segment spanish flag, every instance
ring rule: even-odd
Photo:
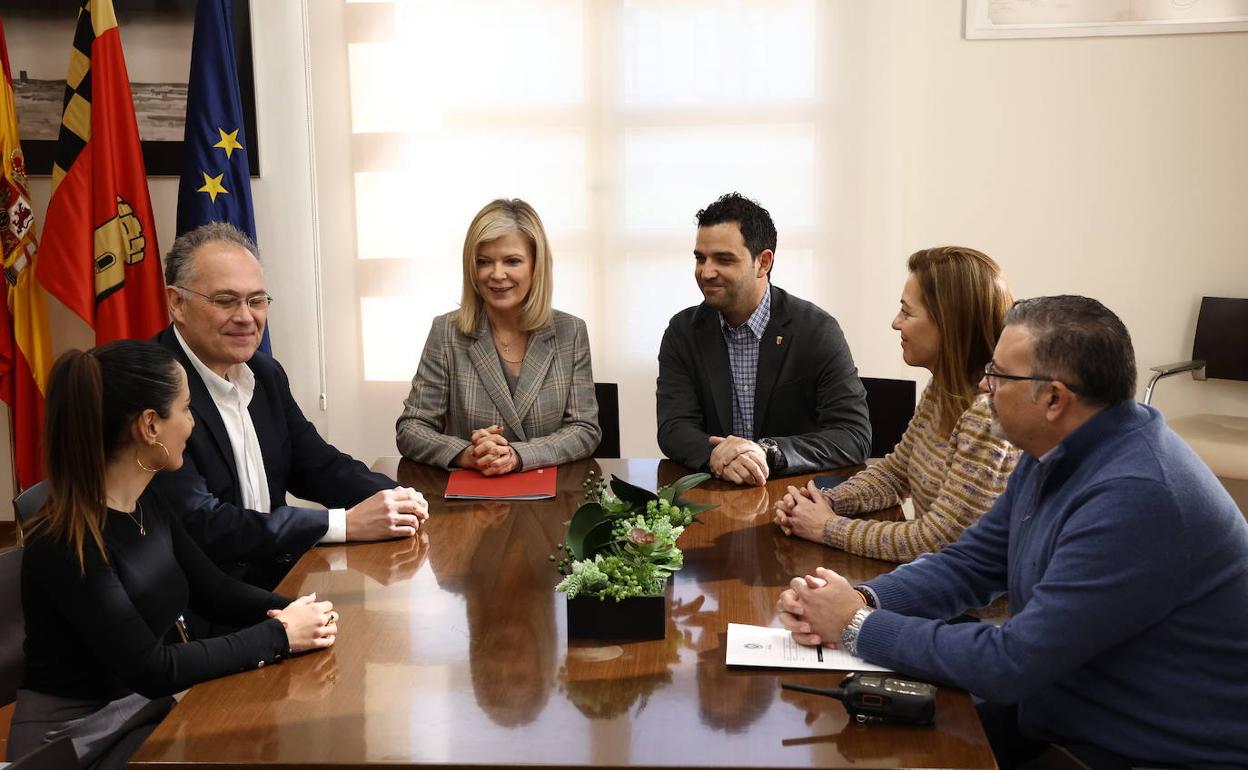
[[[43,395],[51,362],[48,325],[43,290],[33,281],[37,247],[34,217],[27,188],[26,168],[20,143],[13,87],[2,21],[0,21],[0,61],[3,65],[3,81],[0,85],[0,243],[3,261],[5,308],[0,314],[0,396],[10,407],[14,452],[14,465],[20,489],[27,488],[42,479],[41,437],[44,405]]]
[[[111,0],[82,0],[70,59],[62,120],[52,172],[52,185],[37,276],[43,287],[94,328],[97,344],[123,338],[148,339],[168,323],[163,279],[137,125],[118,27]]]

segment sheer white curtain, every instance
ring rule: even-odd
[[[555,256],[555,306],[585,318],[590,330],[596,380],[621,383],[625,455],[656,455],[653,394],[657,348],[669,316],[701,299],[692,278],[695,212],[726,191],[739,190],[770,209],[780,234],[773,281],[809,298],[827,257],[816,235],[836,183],[829,145],[835,141],[835,79],[827,72],[828,22],[816,0],[505,0],[438,2],[350,3],[347,28],[360,337],[365,381],[393,384],[395,414],[419,359],[430,318],[455,307],[460,293],[462,237],[473,214],[492,197],[521,197],[533,204],[544,220]]]

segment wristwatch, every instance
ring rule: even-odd
[[[756,443],[764,450],[769,472],[774,473],[784,470],[787,466],[787,462],[782,451],[776,441],[770,438],[760,438]]]
[[[858,637],[866,618],[874,611],[871,607],[863,606],[858,609],[853,616],[851,621],[847,627],[841,632],[841,644],[842,648],[851,654],[858,655],[857,647]]]
[[[853,587],[863,599],[865,605],[873,609],[879,609],[878,598],[873,590],[864,584],[859,584]]]

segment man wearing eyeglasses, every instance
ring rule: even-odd
[[[325,442],[295,403],[285,371],[272,357],[258,351],[272,298],[267,292],[253,242],[230,224],[210,223],[177,237],[165,261],[168,308],[174,322],[154,339],[174,352],[186,370],[196,424],[178,472],[158,473],[153,483],[183,511],[187,530],[224,571],[266,589],[275,586],[301,554],[319,542],[378,540],[415,535],[428,511],[423,495],[379,474]],[[328,506],[329,510],[286,505],[287,493]]]
[[[1152,408],[1134,401],[1136,366],[1131,340],[1120,319],[1094,299],[1061,295],[1021,301],[1011,310],[980,387],[990,393],[994,415],[1005,436],[1025,452],[997,503],[954,544],[855,588],[830,569],[794,580],[778,601],[779,617],[800,644],[837,643],[867,660],[916,677],[961,687],[986,701],[979,710],[1001,768],[1048,766],[1056,743],[1089,767],[1171,766],[1248,767],[1248,665],[1248,523],[1212,472]],[[948,624],[942,620],[987,603],[1003,592],[1009,595],[1012,616],[1004,625]]]

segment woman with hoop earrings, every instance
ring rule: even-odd
[[[49,490],[47,500],[27,524],[21,583],[26,628],[24,676],[12,720],[8,756],[11,761],[53,739],[69,735],[83,768],[120,768],[174,704],[172,694],[209,679],[281,661],[293,652],[330,647],[335,641],[338,617],[331,604],[309,595],[293,600],[237,581],[221,573],[184,531],[177,514],[148,484],[157,472],[179,468],[193,424],[186,374],[170,352],[152,343],[127,340],[64,354],[53,366],[47,392],[44,442]],[[244,628],[227,636],[169,643],[177,617],[189,607],[211,620]]]

